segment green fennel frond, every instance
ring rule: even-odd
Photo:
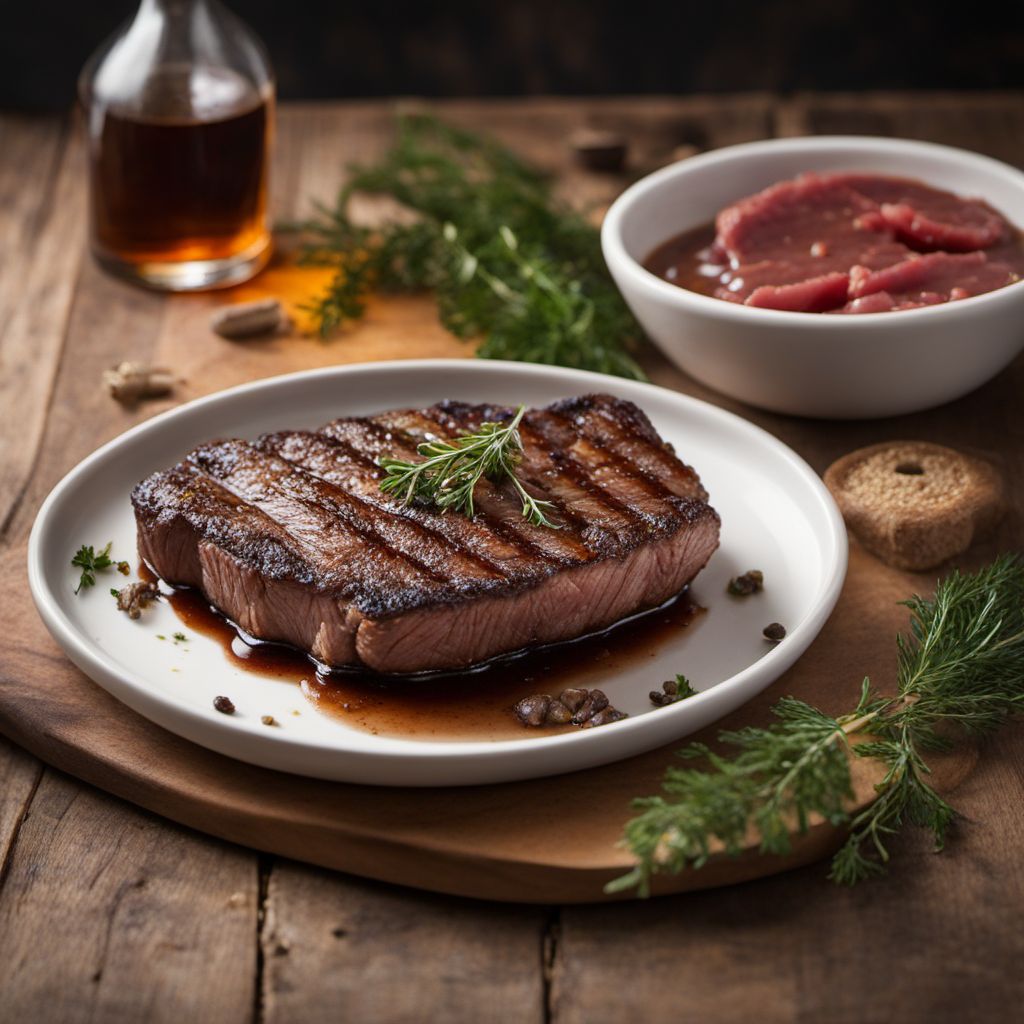
[[[613,283],[601,255],[598,231],[578,212],[555,199],[545,177],[496,143],[429,116],[402,117],[395,146],[375,165],[354,168],[334,207],[319,207],[314,218],[294,226],[302,235],[301,262],[335,268],[334,277],[324,294],[307,306],[323,335],[363,314],[367,295],[374,289],[386,292],[433,290],[443,326],[460,338],[481,338],[478,356],[569,366],[639,379],[645,376],[630,352],[642,334]],[[387,195],[413,214],[370,228],[352,221],[350,203],[357,194]]]

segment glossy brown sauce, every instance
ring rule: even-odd
[[[715,250],[716,227],[714,223],[708,223],[673,236],[653,250],[643,262],[644,268],[664,280],[690,291],[717,298],[716,291],[722,284],[722,275],[729,270],[728,260]],[[1009,238],[985,250],[990,259],[1006,263],[1024,277],[1024,232],[1015,229]]]
[[[318,710],[374,734],[421,739],[476,739],[521,738],[575,730],[574,726],[527,729],[514,718],[513,707],[521,698],[540,692],[556,695],[568,687],[597,687],[617,671],[657,656],[665,642],[677,636],[703,609],[693,603],[686,591],[658,608],[627,619],[603,632],[497,659],[472,670],[454,673],[430,673],[413,676],[387,676],[360,669],[325,669],[295,647],[255,640],[213,608],[199,591],[183,587],[167,598],[186,628],[218,640],[232,665],[264,676],[297,683],[306,699]],[[661,682],[651,677],[652,689]]]
[[[712,261],[712,246],[716,236],[715,223],[708,223],[681,233],[667,240],[652,251],[643,263],[645,269],[665,280],[688,290],[714,297],[715,289],[720,285],[720,275],[725,267]]]

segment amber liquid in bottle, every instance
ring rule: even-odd
[[[252,87],[228,71],[207,71],[197,82],[195,73],[180,81],[171,71],[150,85],[146,113],[107,108],[91,145],[93,247],[99,259],[111,269],[142,278],[189,273],[189,266],[244,265],[260,259],[270,246],[266,219],[266,172],[273,112],[271,96],[259,96]],[[201,117],[176,115],[183,88],[208,95]]]

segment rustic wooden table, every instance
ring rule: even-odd
[[[980,767],[956,793],[967,822],[946,854],[932,857],[923,837],[901,838],[892,875],[850,892],[829,884],[819,865],[734,888],[628,904],[564,908],[484,904],[372,883],[257,854],[176,826],[57,772],[0,738],[0,1019],[54,1021],[604,1021],[660,1019],[860,1022],[993,1020],[1012,1016],[1024,1002],[1023,868],[1024,735],[1009,729],[986,746]],[[149,295],[103,276],[86,256],[82,138],[69,120],[0,117],[0,553],[19,552],[41,499],[61,474],[96,446],[169,403],[152,403],[133,413],[117,408],[96,386],[101,369],[123,358],[172,357],[181,324],[206,315],[206,300]],[[573,170],[564,143],[570,129],[583,125],[622,128],[633,142],[633,174],[668,161],[677,147],[708,148],[767,136],[833,132],[896,135],[954,143],[1024,166],[1024,97],[928,94],[775,98],[759,95],[709,98],[444,104],[447,115],[497,134],[560,174],[572,195],[602,202],[625,180]],[[346,161],[379,154],[391,136],[393,103],[287,106],[281,113],[274,182],[275,213],[300,214],[311,197],[330,198]],[[1004,411],[984,427],[1024,438],[1019,402],[1024,360],[998,382],[937,417],[838,428],[811,458],[818,467],[839,452],[905,427],[937,440],[954,440],[951,423],[962,423],[964,442],[984,447],[979,412],[997,402]],[[459,354],[463,349],[422,317],[422,304],[373,305],[376,358]],[[326,346],[310,340],[292,340],[286,364],[278,342],[247,354],[237,373],[259,377],[287,368],[367,358],[359,332]],[[179,398],[202,393],[204,373],[233,359],[230,345],[183,353],[189,383]],[[790,421],[758,414],[757,419],[785,439]],[[1019,516],[1004,530],[1003,547],[1020,541]],[[673,373],[651,356],[653,378],[669,382]],[[23,652],[44,667],[52,653]],[[1021,457],[1006,468],[1020,476]]]

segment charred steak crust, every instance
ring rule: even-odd
[[[328,665],[364,664],[379,672],[411,672],[463,667],[533,644],[575,638],[663,602],[687,585],[717,548],[720,523],[694,470],[682,463],[636,405],[607,395],[587,395],[528,412],[522,423],[524,450],[519,477],[534,495],[554,503],[562,530],[527,524],[512,489],[484,481],[478,488],[475,519],[404,505],[380,491],[380,455],[414,456],[417,443],[431,436],[447,436],[513,415],[508,408],[448,401],[429,408],[336,420],[317,431],[280,431],[257,439],[216,441],[196,447],[182,462],[141,482],[132,492],[141,557],[168,583],[200,587],[213,604],[255,637],[292,643]]]

